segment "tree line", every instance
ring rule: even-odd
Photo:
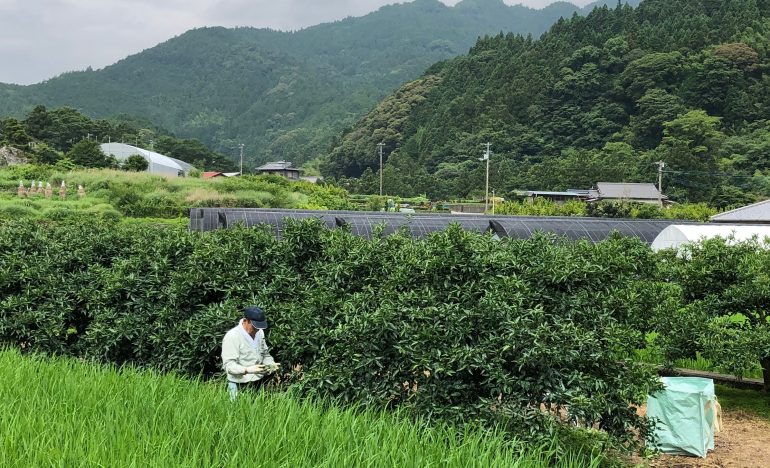
[[[39,104],[22,119],[7,117],[0,120],[0,146],[9,145],[25,151],[33,163],[69,166],[94,167],[123,167],[129,170],[145,170],[147,166],[146,160],[139,155],[129,157],[122,165],[101,151],[100,144],[110,142],[122,142],[161,153],[189,163],[201,170],[236,171],[235,163],[224,156],[209,149],[198,140],[190,139],[179,139],[149,122],[124,116],[116,119],[91,119],[72,107],[62,107],[50,110]]]

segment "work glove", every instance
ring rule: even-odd
[[[253,366],[247,367],[245,368],[246,374],[257,374],[262,373],[266,370],[264,365],[255,365]]]

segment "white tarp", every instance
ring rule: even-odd
[[[683,245],[697,242],[703,240],[717,237],[728,238],[735,242],[739,242],[748,240],[756,236],[759,241],[763,241],[766,237],[770,237],[770,225],[671,225],[663,230],[654,240],[651,246],[653,250],[657,251],[669,248],[677,249]]]

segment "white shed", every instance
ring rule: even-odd
[[[148,163],[148,167],[147,172],[166,176],[186,176],[194,167],[187,163],[161,154],[133,146],[121,143],[107,143],[101,145],[101,149],[105,154],[114,156],[117,160],[122,162],[132,155],[139,155],[145,158]]]
[[[669,248],[673,248],[677,249],[683,245],[717,237],[730,238],[735,242],[739,242],[748,240],[756,236],[761,241],[770,236],[770,225],[719,225],[695,224],[693,225],[671,225],[664,229],[654,240],[651,246],[653,250],[657,251]]]

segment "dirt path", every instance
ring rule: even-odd
[[[740,411],[724,412],[723,419],[723,431],[715,435],[715,448],[705,459],[664,455],[650,462],[651,467],[703,467],[770,468],[770,422]]]

